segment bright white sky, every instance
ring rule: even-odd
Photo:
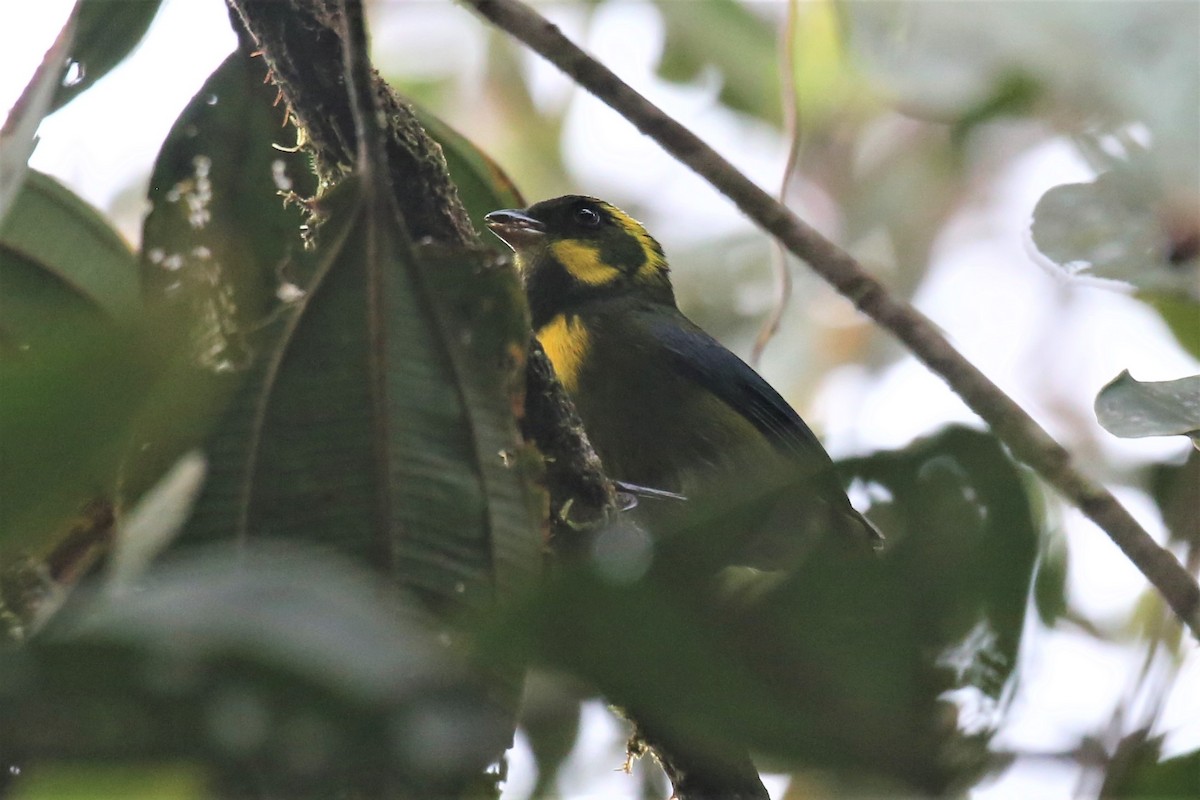
[[[1038,263],[1027,235],[1032,208],[1047,187],[1092,176],[1065,143],[1050,143],[1019,158],[973,213],[954,221],[939,243],[930,277],[915,302],[946,331],[954,342],[1064,443],[1094,464],[1147,462],[1186,451],[1183,439],[1117,440],[1091,425],[1091,403],[1099,388],[1131,364],[1139,380],[1165,380],[1200,372],[1200,366],[1176,345],[1156,316],[1119,292],[1064,280]],[[32,165],[58,177],[92,203],[114,215],[127,238],[137,241],[141,209],[126,198],[141,197],[157,150],[177,114],[235,44],[222,1],[170,0],[134,56],[44,125]],[[683,206],[701,231],[748,229],[731,205],[590,96],[570,92],[564,78],[531,57],[529,66],[538,102],[571,102],[567,127],[567,162],[581,188],[602,196],[615,186],[671,220]],[[1029,637],[1022,685],[997,746],[1049,751],[1104,732],[1115,705],[1132,690],[1138,662],[1128,652],[1072,633],[1037,631]],[[808,414],[835,454],[902,445],[950,420],[974,420],[959,401],[921,366],[906,358],[873,380],[850,368],[830,376]],[[606,5],[588,30],[587,46],[604,60],[620,55],[623,76],[700,133],[764,185],[775,186],[784,161],[779,136],[712,106],[707,91],[666,85],[654,77],[658,19],[640,3]],[[1070,592],[1075,606],[1102,623],[1121,621],[1147,584],[1113,545],[1077,512],[1067,511],[1063,520],[1071,552]],[[68,0],[22,4],[19,23],[0,27],[0,111],[10,107],[57,32],[71,4]],[[441,41],[483,43],[475,19],[445,1],[387,4],[375,37],[401,54],[406,27],[412,50]],[[571,763],[580,783],[560,787],[566,797],[633,794],[631,779],[612,771],[620,764],[620,734],[599,707],[586,713],[586,735]],[[1170,753],[1200,748],[1200,655],[1192,641],[1179,683],[1194,688],[1171,698],[1160,723]],[[1078,789],[1074,770],[1045,766],[1012,771],[996,784],[976,790],[976,797],[1066,797]],[[522,798],[531,786],[529,753],[518,742],[506,799]],[[1154,534],[1163,535],[1157,511],[1140,492],[1122,489],[1118,495]],[[660,236],[669,252],[696,234],[666,227]],[[569,34],[579,35],[578,15],[567,9],[554,16]],[[771,359],[769,349],[763,372],[777,382],[788,365]],[[483,65],[477,50],[460,50],[468,72]],[[613,157],[592,157],[600,145]],[[776,797],[785,784],[772,781]]]

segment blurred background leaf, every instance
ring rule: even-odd
[[[1038,528],[1021,474],[989,435],[963,428],[953,428],[901,451],[881,453],[848,463],[847,471],[877,487],[873,515],[890,538],[883,556],[874,560],[836,545],[816,551],[793,574],[744,576],[738,602],[714,605],[705,552],[753,513],[755,504],[691,514],[682,528],[654,547],[648,571],[636,578],[605,567],[600,545],[591,563],[555,576],[485,638],[485,654],[527,653],[538,663],[582,677],[644,724],[671,731],[701,752],[722,753],[746,744],[776,765],[820,767],[863,777],[858,791],[916,790],[937,794],[983,765],[985,745],[1008,699],[1038,550]],[[606,536],[629,536],[619,527]]]
[[[0,295],[3,299],[0,333],[0,418],[0,551],[47,548],[65,527],[92,499],[114,497],[121,452],[127,446],[134,420],[144,406],[146,394],[162,366],[168,337],[157,319],[135,319],[141,307],[134,254],[100,214],[54,180],[33,171],[0,230]]]
[[[1034,242],[1041,252],[1068,272],[1121,281],[1149,293],[1179,295],[1195,303],[1200,301],[1200,260],[1194,257],[1183,263],[1173,262],[1171,235],[1158,198],[1159,188],[1149,185],[1129,168],[1103,173],[1093,183],[1061,185],[1053,188],[1042,197],[1034,211],[1032,231]]]
[[[1101,792],[1101,797],[1185,798],[1194,796],[1196,786],[1200,784],[1200,751],[1194,751],[1168,758],[1162,758],[1162,736],[1151,736],[1148,730],[1139,730],[1123,739],[1115,756],[1115,763],[1106,775]]]
[[[0,357],[0,384],[10,388],[0,393],[0,550],[39,549],[49,546],[66,525],[93,499],[116,497],[120,464],[151,390],[166,361],[166,343],[171,341],[171,330],[159,325],[119,326],[97,325],[91,320],[59,314],[60,333],[42,338],[28,354]]]
[[[6,269],[18,281],[16,262],[37,269],[40,283],[54,282],[65,290],[78,295],[113,319],[131,319],[141,308],[140,290],[134,253],[105,217],[52,177],[33,171],[25,182],[11,212],[0,227],[0,244],[4,249]],[[56,301],[48,300],[43,308],[22,310],[23,303],[36,303],[46,290],[34,290],[27,277],[23,286],[5,287],[5,323],[24,327],[52,322],[53,314],[48,312]]]
[[[1139,382],[1126,370],[1101,390],[1096,399],[1096,416],[1101,425],[1113,435],[1128,438],[1151,436],[1188,435],[1200,446],[1200,376],[1192,376],[1171,381]]]
[[[0,749],[9,764],[23,765],[34,789],[39,771],[55,775],[58,763],[96,759],[132,771],[149,764],[185,766],[194,779],[203,774],[204,796],[262,796],[327,797],[335,791],[358,791],[364,796],[391,796],[402,785],[422,796],[444,796],[475,780],[507,733],[504,716],[471,679],[460,656],[438,638],[415,604],[368,572],[330,553],[277,544],[250,544],[242,553],[206,551],[167,563],[146,574],[135,593],[79,596],[38,641],[19,651],[0,650]]]
[[[778,124],[780,117],[778,61],[775,53],[776,35],[772,25],[758,17],[756,7],[728,0],[698,3],[663,0],[656,4],[667,29],[658,73],[666,79],[679,82],[697,82],[706,77],[706,70],[712,70],[719,87],[719,100],[730,108],[764,118]]]

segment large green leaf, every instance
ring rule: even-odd
[[[91,86],[125,58],[142,39],[163,0],[80,0],[76,7],[77,23],[76,32],[69,56],[70,68],[61,75],[67,79],[60,86],[54,97],[51,110],[58,109]]]
[[[401,581],[441,600],[480,599],[519,580],[511,576],[537,567],[537,526],[525,483],[511,402],[525,334],[515,277],[482,252],[410,252],[393,214],[367,206],[349,184],[333,198],[303,297],[275,326],[210,449],[213,478],[199,502],[191,535],[202,537],[275,535],[315,540],[391,568]]]
[[[300,182],[293,156],[272,149],[282,111],[272,108],[273,90],[262,88],[256,63],[235,54],[212,77],[181,117],[159,156],[151,189],[154,211],[145,224],[147,283],[168,298],[177,293],[198,329],[197,355],[238,384],[228,409],[205,445],[210,474],[183,540],[192,542],[274,534],[318,541],[390,569],[404,582],[445,600],[509,585],[538,564],[537,517],[530,505],[514,417],[526,330],[521,294],[515,275],[483,252],[414,252],[395,212],[381,199],[367,204],[352,180],[321,202],[316,251],[299,252],[300,215],[280,207],[278,176],[288,174],[300,196],[316,188]],[[461,139],[450,146],[471,180],[480,215],[491,209],[504,189],[489,190],[485,162]],[[391,189],[382,185],[368,195],[384,198]]]

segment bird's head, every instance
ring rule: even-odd
[[[675,305],[663,250],[639,222],[609,203],[586,196],[569,195],[541,202],[522,210],[502,210],[489,213],[485,219],[491,231],[513,249],[528,294],[535,330],[554,316],[596,299],[623,295],[635,295],[651,301]]]

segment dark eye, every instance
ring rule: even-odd
[[[583,226],[589,228],[595,228],[599,226],[601,221],[600,214],[592,208],[585,206],[581,206],[575,210],[574,215],[576,221]]]

